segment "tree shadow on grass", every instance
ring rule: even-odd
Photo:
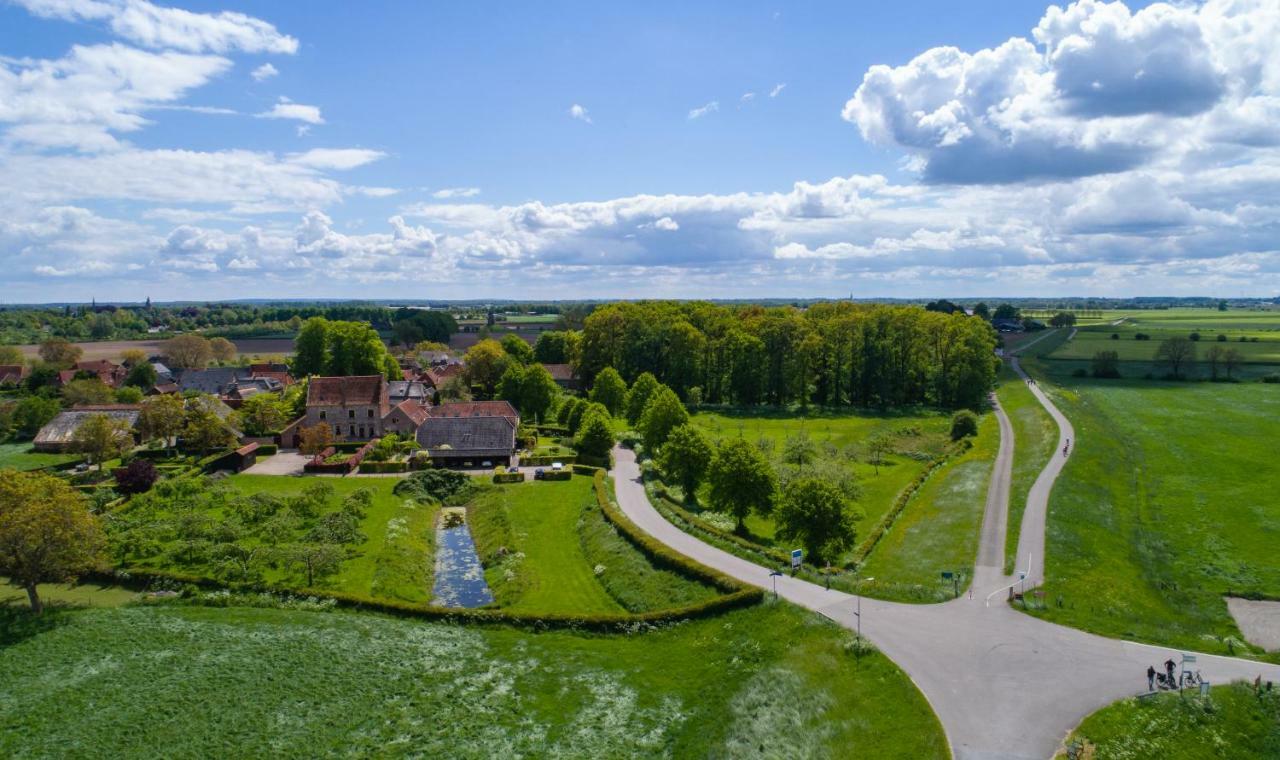
[[[36,615],[28,607],[16,604],[0,604],[0,648],[11,646],[43,633],[50,631],[66,623],[69,615],[77,607],[70,605],[48,605],[42,615]]]

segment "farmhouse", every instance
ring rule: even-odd
[[[437,418],[468,417],[476,418],[485,417],[502,417],[512,420],[515,425],[519,425],[519,415],[515,408],[507,401],[503,400],[489,401],[453,402],[446,403],[430,408],[430,417]]]
[[[224,397],[231,386],[239,381],[248,380],[252,372],[246,367],[219,367],[206,369],[187,369],[181,371],[176,380],[180,392],[194,391],[219,397]]]
[[[423,404],[413,400],[404,400],[392,408],[390,412],[383,419],[382,427],[383,435],[395,433],[399,436],[411,438],[416,436],[417,431],[430,414],[429,408]]]
[[[517,423],[516,419],[502,416],[477,416],[455,417],[433,415],[427,418],[417,430],[417,440],[436,466],[477,467],[511,463],[515,451]]]
[[[358,441],[380,437],[383,433],[383,420],[391,411],[388,384],[382,375],[345,377],[312,377],[308,383],[305,421],[303,425],[309,427],[321,423],[332,426],[335,438],[339,440]]]
[[[0,386],[15,386],[20,384],[28,375],[28,368],[23,364],[16,364],[12,365],[0,365]]]
[[[574,391],[580,389],[580,383],[573,370],[572,365],[566,364],[545,364],[541,365],[546,369],[553,379],[562,389]]]
[[[45,452],[65,452],[72,448],[75,433],[84,422],[94,415],[105,415],[111,418],[125,420],[131,429],[136,427],[141,407],[137,405],[109,404],[107,405],[83,405],[61,412],[39,430],[33,442],[36,451]]]

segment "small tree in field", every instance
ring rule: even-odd
[[[753,511],[764,516],[772,512],[777,488],[775,474],[768,461],[757,447],[742,439],[731,439],[720,444],[709,467],[707,479],[710,487],[709,500],[716,509],[733,515],[737,521],[737,530],[742,531],[745,518]]]
[[[1099,351],[1094,354],[1091,364],[1092,374],[1094,378],[1120,378],[1119,368],[1118,370],[1119,357],[1117,351]]]
[[[893,445],[889,437],[883,434],[877,434],[868,440],[866,449],[869,462],[872,464],[877,475],[879,466],[883,465],[885,457],[893,451]]]
[[[297,568],[305,574],[307,587],[313,587],[316,578],[330,575],[338,570],[344,555],[340,547],[327,543],[300,543],[286,546],[281,552],[283,559]]]
[[[1160,345],[1155,355],[1156,359],[1167,364],[1173,378],[1180,379],[1185,368],[1194,363],[1196,354],[1194,342],[1190,338],[1178,336],[1165,339]]]
[[[978,418],[972,411],[966,410],[962,410],[955,413],[952,420],[950,436],[953,441],[957,441],[963,438],[977,435],[978,429]]]
[[[708,437],[698,428],[691,424],[684,424],[672,430],[658,457],[659,464],[664,475],[681,486],[687,502],[697,502],[696,491],[705,478],[710,467],[715,451]]]
[[[77,452],[85,454],[90,464],[101,466],[102,462],[119,456],[130,448],[133,442],[129,424],[124,420],[111,417],[105,414],[92,414],[87,417],[74,432],[72,438],[72,446]]]
[[[860,516],[857,510],[848,507],[839,489],[826,481],[816,478],[801,478],[790,483],[783,493],[776,513],[777,535],[784,540],[796,540],[802,544],[812,562],[831,561],[851,545],[855,537],[854,520]]]
[[[191,408],[187,412],[182,433],[184,449],[206,452],[228,447],[235,442],[235,436],[224,421],[214,412],[203,408]]]
[[[1231,348],[1224,352],[1222,359],[1228,378],[1231,379],[1235,370],[1243,363],[1243,355],[1237,349]]]
[[[26,591],[33,611],[38,615],[44,610],[37,588],[40,583],[70,582],[102,561],[105,540],[97,519],[89,511],[83,497],[58,477],[37,472],[25,473],[0,468],[0,574],[9,578],[9,583]]]
[[[173,393],[148,398],[143,401],[139,419],[139,429],[145,438],[161,438],[164,442],[165,448],[170,450],[174,437],[181,433],[185,415],[185,407],[182,399]]]
[[[311,426],[301,428],[299,450],[304,454],[315,456],[333,444],[334,439],[332,430],[327,424],[319,423]]]

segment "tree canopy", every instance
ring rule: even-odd
[[[746,517],[752,512],[764,515],[771,513],[774,507],[777,482],[776,475],[763,453],[755,446],[742,439],[729,439],[719,444],[708,470],[709,498],[711,505],[719,511],[727,512],[735,517],[740,531]]]
[[[805,477],[790,481],[783,493],[775,515],[776,533],[780,539],[800,541],[810,561],[815,563],[834,560],[851,545],[855,537],[854,520],[861,516],[860,511],[847,505],[843,496],[836,486],[821,478]]]
[[[605,367],[601,372],[597,374],[590,392],[590,399],[604,405],[612,415],[616,415],[624,411],[627,391],[626,383],[613,367]]]

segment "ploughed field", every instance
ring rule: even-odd
[[[124,351],[131,349],[139,349],[151,354],[162,354],[165,340],[128,340],[75,342],[83,351],[82,359],[86,361],[100,359],[119,360]],[[293,338],[229,338],[241,356],[292,355],[294,348]],[[37,357],[39,346],[33,344],[17,346],[29,358]]]
[[[1132,638],[1207,652],[1243,652],[1246,647],[1223,598],[1230,594],[1280,598],[1280,501],[1276,497],[1276,445],[1280,438],[1280,385],[1256,382],[1222,383],[1073,378],[1060,361],[1029,362],[1077,432],[1070,461],[1052,491],[1049,507],[1044,608],[1036,613],[1052,620],[1110,636]]]

